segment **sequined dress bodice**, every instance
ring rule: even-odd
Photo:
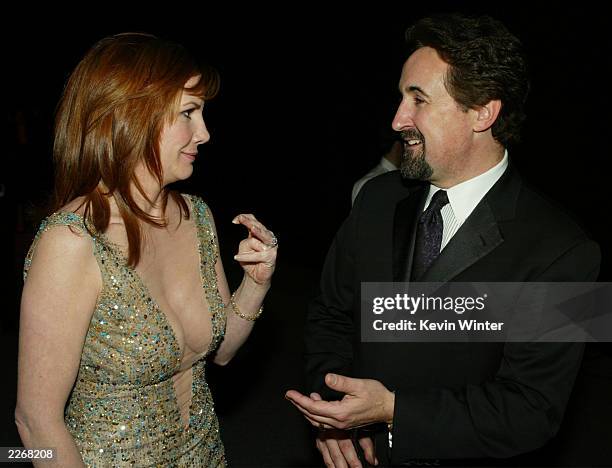
[[[134,268],[130,267],[121,251],[102,234],[98,234],[90,225],[86,227],[82,217],[72,212],[57,212],[43,221],[25,262],[25,276],[37,241],[42,232],[55,225],[67,225],[90,236],[93,242],[93,251],[102,275],[102,290],[98,298],[84,343],[77,379],[65,411],[65,422],[77,445],[86,464],[93,467],[122,466],[206,467],[225,466],[225,458],[212,398],[205,377],[206,355],[192,365],[192,393],[187,427],[182,420],[172,378],[180,369],[181,353],[174,331]],[[211,313],[212,339],[206,356],[217,348],[224,335],[225,325],[224,305],[217,288],[215,265],[218,255],[218,248],[206,204],[196,196],[186,196],[191,205],[197,231],[202,287]]]

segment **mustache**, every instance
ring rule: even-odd
[[[415,128],[410,128],[412,129],[405,130],[401,132],[400,133],[402,140],[418,139],[424,142],[424,138],[422,134],[419,130]]]

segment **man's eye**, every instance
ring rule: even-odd
[[[415,104],[419,105],[420,104],[424,103],[425,101],[419,97],[417,96],[415,96],[414,99]]]

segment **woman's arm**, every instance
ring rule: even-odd
[[[244,317],[252,318],[257,316],[265,296],[271,285],[271,280],[276,261],[277,247],[270,246],[275,236],[252,215],[248,214],[240,214],[234,220],[234,224],[242,224],[249,229],[249,236],[240,243],[238,254],[234,258],[239,261],[245,272],[242,282],[235,292],[232,300],[221,260],[218,258],[215,267],[217,275],[219,292],[226,306],[227,318],[225,337],[214,357],[214,362],[222,366],[229,362],[248,337],[255,322]]]
[[[28,448],[52,448],[56,450],[52,466],[83,466],[81,456],[64,422],[64,408],[77,375],[84,341],[102,282],[100,272],[92,252],[92,241],[88,236],[75,233],[67,226],[55,226],[40,235],[24,287],[21,304],[19,347],[17,404],[15,415],[17,427],[24,446]]]

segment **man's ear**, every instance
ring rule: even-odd
[[[500,100],[491,100],[486,104],[475,109],[476,113],[476,119],[474,123],[473,130],[476,132],[483,132],[487,130],[492,127],[498,116],[501,109],[502,104]]]

